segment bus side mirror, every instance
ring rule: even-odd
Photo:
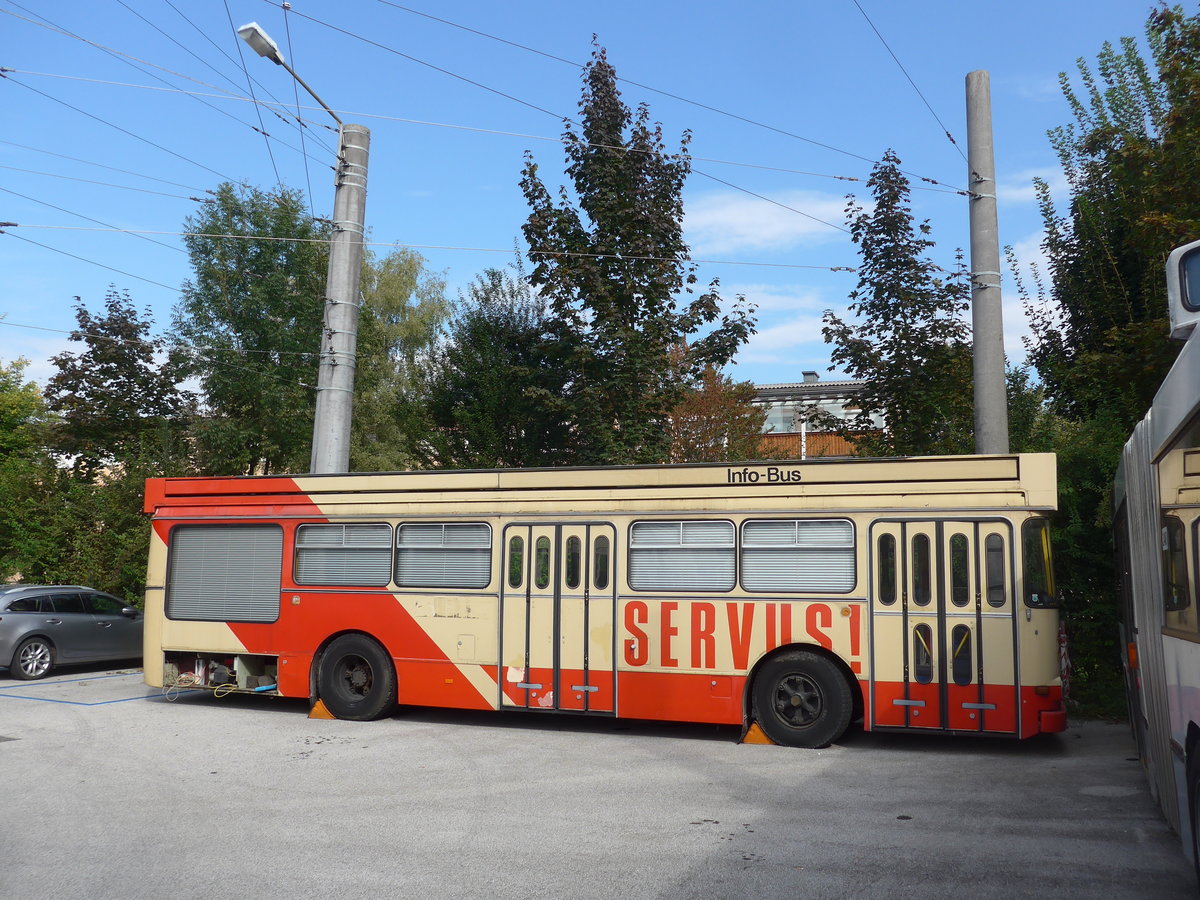
[[[1170,253],[1166,266],[1166,277],[1171,331],[1170,336],[1175,339],[1186,340],[1200,320],[1200,240],[1178,247]]]

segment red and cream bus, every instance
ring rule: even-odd
[[[340,719],[373,719],[401,704],[755,725],[776,743],[813,747],[834,742],[857,717],[867,729],[1029,736],[1065,728],[1047,516],[1057,506],[1053,455],[1031,455],[304,476],[152,479],[144,508],[154,517],[146,596],[145,678],[150,685],[309,698]]]

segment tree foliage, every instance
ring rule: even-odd
[[[59,417],[52,431],[54,450],[71,460],[75,472],[90,480],[102,469],[149,449],[150,444],[164,442],[164,433],[179,425],[189,399],[179,390],[180,366],[169,358],[159,361],[157,357],[164,354],[165,340],[151,335],[152,319],[148,310],[140,315],[128,293],[110,289],[105,298],[105,313],[93,314],[77,296],[76,301],[77,326],[69,338],[87,347],[80,353],[64,352],[52,358],[57,370],[45,389],[46,406]]]
[[[306,471],[310,461],[312,422],[328,253],[328,228],[308,215],[301,192],[281,188],[269,192],[223,184],[185,223],[185,242],[195,276],[185,284],[173,318],[176,343],[195,348],[186,369],[200,380],[202,403],[195,431],[202,471],[226,474]]]
[[[1200,135],[1200,17],[1163,7],[1150,15],[1146,34],[1154,68],[1144,60],[1133,37],[1103,45],[1094,70],[1084,59],[1077,62],[1081,88],[1077,90],[1064,72],[1059,79],[1075,120],[1048,133],[1066,176],[1069,192],[1066,210],[1060,212],[1045,181],[1035,182],[1043,214],[1050,281],[1048,297],[1040,287],[1035,298],[1025,297],[1031,316],[1030,356],[1056,409],[1077,421],[1107,409],[1125,434],[1143,414],[1178,350],[1168,336],[1163,270],[1169,250],[1200,235],[1200,197],[1194,189],[1200,178],[1200,160],[1195,151]]]
[[[765,407],[754,404],[755,388],[751,382],[736,382],[710,365],[671,411],[668,422],[668,433],[670,441],[669,462],[718,462],[728,460],[762,459],[762,433],[767,414]]]
[[[427,424],[422,412],[421,378],[441,328],[450,311],[443,278],[427,271],[420,253],[399,247],[380,259],[368,251],[364,260],[362,283],[363,305],[359,319],[356,382],[351,440],[351,468],[355,471],[394,471],[410,467],[417,460],[418,448],[425,435]]]
[[[1180,8],[1161,7],[1149,15],[1146,32],[1149,63],[1132,37],[1103,45],[1094,66],[1081,59],[1077,62],[1078,89],[1065,72],[1059,77],[1074,120],[1048,133],[1067,179],[1068,197],[1061,211],[1045,182],[1036,183],[1043,214],[1049,283],[1044,285],[1035,269],[1032,293],[1017,282],[1031,316],[1030,354],[1051,405],[1048,434],[1059,459],[1059,504],[1055,540],[1064,615],[1071,635],[1076,690],[1094,708],[1122,695],[1116,623],[1119,617],[1111,526],[1111,486],[1124,440],[1146,411],[1179,346],[1170,341],[1163,266],[1170,249],[1200,235],[1200,160],[1195,151],[1200,135],[1200,16],[1185,16]]]
[[[964,318],[971,287],[960,257],[956,270],[945,272],[927,257],[934,246],[927,221],[915,225],[909,202],[910,187],[895,154],[889,150],[867,181],[874,203],[861,207],[851,196],[846,217],[861,256],[858,284],[850,296],[851,322],[830,311],[824,313],[823,339],[832,345],[831,362],[865,385],[856,398],[860,412],[848,421],[831,423],[838,432],[852,441],[863,455],[886,456],[971,452],[973,445],[972,368],[967,322]],[[881,432],[874,427],[876,416],[882,416],[886,426]]]
[[[498,269],[485,270],[460,297],[443,341],[432,358],[426,388],[430,428],[425,441],[427,460],[431,465],[463,468],[545,466],[559,465],[572,456],[570,423],[562,416],[560,399],[566,389],[564,373],[559,367],[557,349],[550,337],[546,304],[523,280]]]
[[[724,313],[716,282],[695,296],[696,276],[683,235],[682,187],[691,169],[687,132],[677,154],[667,154],[661,126],[651,123],[646,104],[632,112],[621,99],[615,70],[599,47],[584,70],[579,126],[568,123],[563,137],[573,195],[562,187],[556,200],[543,183],[531,154],[527,154],[521,185],[531,211],[522,229],[529,248],[531,284],[547,298],[550,309],[549,331],[558,345],[562,368],[568,375],[564,393],[556,405],[574,424],[574,461],[586,463],[660,462],[669,455],[665,421],[686,388],[679,376],[699,377],[706,367],[726,365],[754,328],[752,313],[741,298]],[[670,350],[686,341],[689,349],[683,367],[672,366]]]

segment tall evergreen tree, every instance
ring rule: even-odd
[[[915,225],[909,202],[910,187],[895,154],[889,150],[874,168],[868,184],[875,201],[867,208],[851,200],[846,211],[852,238],[860,249],[859,279],[848,308],[856,319],[848,322],[829,310],[824,315],[823,339],[832,345],[831,362],[865,384],[857,398],[858,416],[834,426],[865,455],[888,456],[970,452],[973,447],[972,367],[966,318],[970,286],[961,258],[955,271],[945,272],[927,257],[934,244],[927,221]],[[873,428],[877,416],[886,423],[882,432]]]
[[[685,375],[697,378],[706,366],[724,366],[753,331],[754,319],[741,298],[724,315],[715,280],[704,293],[692,297],[696,276],[683,235],[682,187],[691,168],[685,132],[678,154],[667,154],[660,125],[652,125],[644,103],[634,114],[621,99],[615,70],[600,47],[584,70],[579,129],[569,123],[563,137],[574,197],[563,187],[556,201],[542,181],[532,155],[527,154],[521,185],[531,212],[522,230],[529,247],[530,283],[547,298],[552,315],[550,329],[559,349],[561,366],[569,375],[558,409],[575,423],[574,461],[589,463],[659,462],[667,459],[668,443],[664,423],[685,389],[669,359],[671,348],[689,340]]]

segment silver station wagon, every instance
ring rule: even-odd
[[[19,584],[0,587],[0,666],[7,665],[13,678],[28,680],[43,678],[57,665],[115,660],[133,660],[142,658],[143,618],[141,612],[117,597],[82,586],[56,586]]]

